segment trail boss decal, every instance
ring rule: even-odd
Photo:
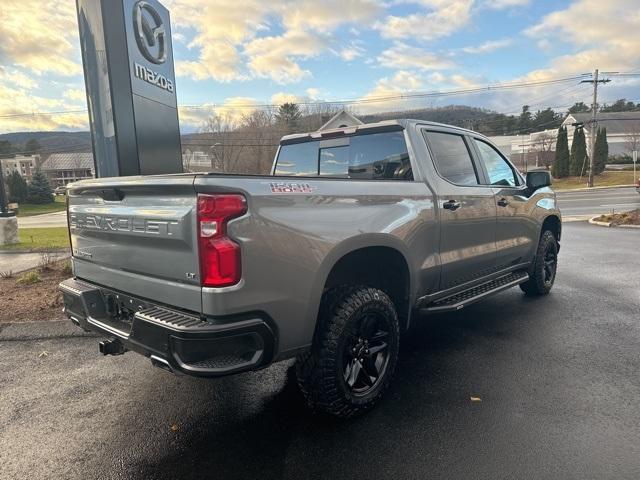
[[[311,185],[308,183],[286,182],[270,182],[270,188],[272,193],[280,194],[295,193],[311,193],[316,190],[316,187]]]

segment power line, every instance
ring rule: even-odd
[[[398,100],[422,98],[432,98],[463,95],[496,91],[517,89],[552,85],[584,79],[585,75],[575,76],[534,82],[502,83],[464,89],[426,92],[411,92],[385,96],[331,101],[321,101],[295,102],[299,105],[304,106],[339,105],[356,105]],[[254,109],[274,107],[279,107],[279,104],[268,103],[260,104],[251,103],[228,105],[212,103],[205,104],[179,105],[179,108],[192,110],[203,109],[214,109],[218,108],[231,110],[238,109]],[[86,109],[73,110],[46,112],[19,113],[0,115],[0,118],[16,118],[34,116],[47,116],[86,113]]]

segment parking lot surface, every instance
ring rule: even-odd
[[[0,342],[0,478],[130,479],[157,478],[324,478],[623,479],[640,479],[640,249],[640,232],[574,223],[565,225],[556,287],[547,298],[531,299],[512,289],[458,313],[418,318],[413,329],[403,337],[397,375],[381,404],[366,416],[345,422],[309,414],[296,387],[289,361],[264,370],[216,380],[176,377],[152,367],[144,357],[131,353],[118,357],[102,357],[97,350],[97,338],[83,335],[66,323],[3,325]]]

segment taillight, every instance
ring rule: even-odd
[[[207,287],[223,287],[233,285],[239,282],[241,277],[241,255],[240,246],[227,236],[227,222],[246,213],[247,209],[245,196],[238,194],[222,194],[210,195],[200,194],[197,201],[198,233],[201,285]]]

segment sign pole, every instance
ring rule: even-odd
[[[635,184],[636,180],[637,182],[636,171],[636,167],[638,156],[638,151],[636,150],[635,149],[632,153],[634,169],[633,170],[633,183]]]

